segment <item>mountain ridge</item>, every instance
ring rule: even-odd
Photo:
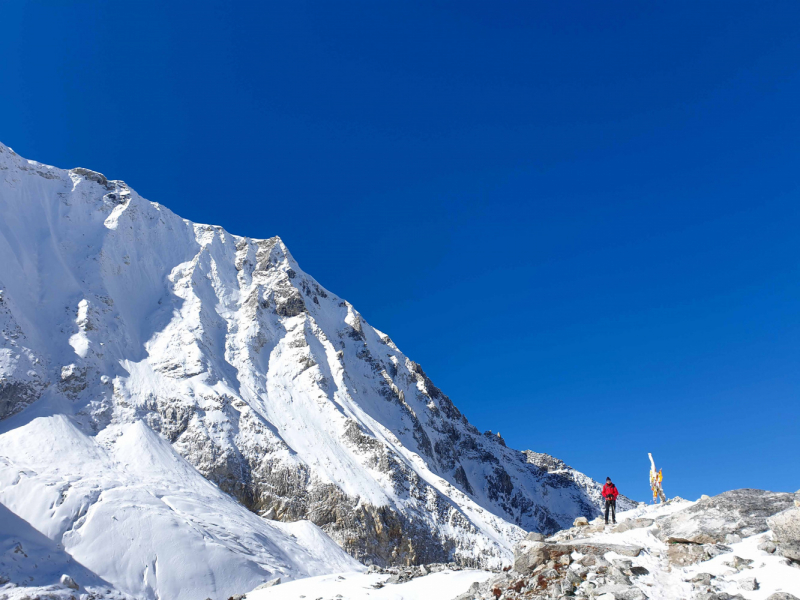
[[[359,561],[384,565],[454,561],[473,566],[498,566],[509,561],[512,546],[530,529],[549,533],[570,525],[574,517],[599,515],[599,483],[568,467],[552,473],[528,454],[507,448],[500,437],[478,431],[415,362],[406,357],[387,335],[371,327],[354,307],[304,273],[280,238],[254,239],[232,235],[219,226],[195,224],[142,197],[124,183],[87,169],[62,170],[23,159],[0,143],[0,254],[0,322],[3,332],[0,354],[0,418],[26,426],[24,415],[66,415],[87,437],[140,422],[160,435],[201,474],[254,513],[281,521],[311,520]]]

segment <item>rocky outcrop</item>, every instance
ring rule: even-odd
[[[711,544],[725,543],[728,535],[747,537],[768,530],[767,519],[793,505],[793,494],[779,493],[753,489],[740,489],[727,492],[700,502],[684,510],[675,513],[659,521],[658,537],[663,541],[669,543]]]
[[[468,600],[479,598],[561,598],[567,596],[590,597],[600,598],[604,593],[618,599],[645,600],[645,594],[632,583],[634,578],[649,574],[648,569],[634,565],[631,559],[639,556],[642,551],[641,547],[622,544],[613,544],[586,539],[564,542],[553,542],[526,540],[516,546],[513,568],[498,575],[482,584],[476,585],[458,599]],[[611,552],[632,558],[609,561],[604,556]],[[566,532],[562,531],[556,537],[567,538]]]
[[[734,497],[747,496],[758,505],[776,501],[769,493],[750,490],[737,490],[738,494],[728,494],[722,501],[690,503],[681,500],[684,509],[669,513],[674,506],[641,506],[623,522],[650,528],[647,533],[634,536],[644,547],[631,544],[628,529],[622,530],[612,527],[574,527],[560,531],[548,538],[532,535],[516,545],[514,565],[481,584],[475,584],[455,600],[549,600],[573,598],[604,600],[663,598],[683,598],[694,600],[744,600],[744,596],[732,590],[740,590],[749,597],[751,592],[767,589],[788,589],[800,580],[788,562],[775,557],[751,559],[736,554],[752,551],[751,542],[738,539],[738,534],[724,533],[728,538],[735,537],[732,547],[716,543],[671,543],[666,546],[650,534],[659,532],[656,523],[663,523],[681,513],[697,518],[697,509],[715,511],[707,516],[732,526],[741,520],[736,511],[719,512],[721,506]],[[769,597],[777,600],[791,600],[794,596],[781,592]],[[751,528],[762,528],[752,522],[739,523],[745,533]],[[716,558],[720,558],[706,567],[693,565]],[[725,531],[725,527],[718,522],[716,529]],[[759,539],[770,539],[766,532]],[[718,530],[714,537],[724,535]],[[763,500],[756,503],[754,496]]]
[[[774,515],[767,520],[767,524],[773,533],[773,539],[776,551],[783,556],[793,561],[800,563],[800,507],[793,507]],[[800,498],[800,491],[795,495]]]
[[[554,487],[575,487],[582,488],[590,499],[590,503],[581,515],[585,517],[592,517],[599,513],[595,507],[603,507],[604,503],[601,493],[602,486],[582,473],[574,469],[561,460],[547,454],[527,450],[523,452],[527,462],[537,467],[547,474],[548,482]],[[637,503],[621,493],[617,499],[617,512],[633,509]]]
[[[565,556],[570,555],[574,552],[587,556],[602,556],[609,552],[614,552],[622,556],[637,557],[641,552],[642,548],[638,546],[586,541],[575,541],[559,543],[523,541],[515,547],[513,571],[523,574],[529,574],[535,571],[537,567],[544,565],[551,561],[560,561]]]

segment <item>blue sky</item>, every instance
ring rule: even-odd
[[[4,2],[0,30],[0,139],[24,156],[62,167],[85,166],[122,180],[184,217],[255,237],[281,236],[305,270],[356,306],[370,323],[389,334],[481,429],[499,430],[510,446],[552,453],[595,478],[614,477],[623,493],[646,500],[649,450],[664,469],[666,493],[690,498],[744,486],[790,491],[800,488],[800,262],[800,5],[796,2],[505,2],[132,3]]]

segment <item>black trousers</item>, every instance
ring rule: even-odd
[[[612,520],[615,524],[616,520],[615,511],[616,500],[610,500],[606,499],[605,506],[605,523],[608,524],[609,520],[609,509],[611,510]]]

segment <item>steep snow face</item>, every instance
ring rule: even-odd
[[[599,484],[571,469],[552,472],[524,453],[507,448],[499,436],[479,433],[415,363],[402,354],[388,336],[369,326],[351,304],[325,289],[302,271],[280,239],[255,240],[232,235],[218,227],[194,224],[143,198],[123,183],[85,169],[61,170],[23,159],[0,144],[0,417],[6,418],[4,437],[33,426],[34,418],[66,418],[94,453],[100,447],[115,457],[127,434],[164,453],[156,438],[168,441],[172,450],[250,510],[269,519],[290,522],[308,518],[359,560],[381,564],[457,561],[467,565],[494,566],[510,561],[512,544],[527,530],[551,532],[570,525],[574,517],[599,515]],[[88,526],[69,519],[41,525],[53,537]],[[127,440],[128,472],[150,456]],[[114,490],[97,483],[108,503],[96,512],[112,515]],[[54,451],[50,460],[57,465],[62,457]],[[182,509],[187,516],[200,507]],[[163,476],[164,494],[171,488]]]

